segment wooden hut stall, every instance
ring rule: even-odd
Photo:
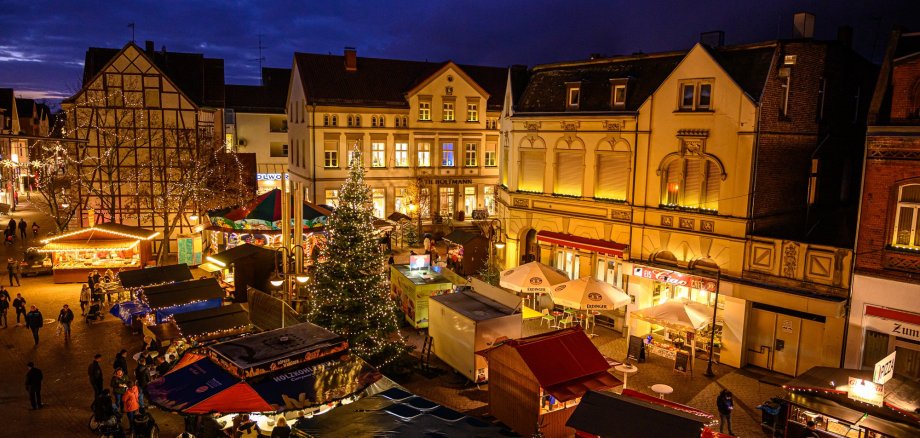
[[[472,279],[472,289],[464,288],[456,293],[431,297],[429,311],[429,335],[432,337],[435,355],[459,372],[475,383],[488,381],[488,364],[484,357],[476,354],[477,351],[483,350],[504,339],[519,339],[522,335],[523,320],[519,308],[521,298],[476,279]]]
[[[155,317],[155,322],[158,324],[163,322],[173,315],[187,312],[220,307],[223,302],[224,292],[215,278],[209,278],[149,287],[143,289],[140,295],[140,300],[147,305]]]
[[[230,305],[191,312],[175,314],[172,321],[176,326],[181,337],[193,342],[204,343],[248,333],[254,329],[250,321],[249,312],[244,309],[241,304],[235,303]]]
[[[488,361],[490,411],[493,416],[522,436],[534,436],[539,425],[539,431],[545,438],[570,437],[575,431],[565,425],[567,421],[582,397],[587,391],[607,389],[620,385],[620,381],[607,371],[611,366],[580,327],[576,327],[503,342],[480,352]]]
[[[449,243],[448,245],[447,260],[448,266],[460,275],[465,276],[475,275],[483,270],[487,263],[489,252],[489,240],[481,235],[457,229],[442,238]]]
[[[144,268],[150,262],[152,247],[150,242],[161,233],[147,229],[112,223],[106,223],[49,238],[42,241],[44,245],[37,251],[52,254],[53,274],[55,283],[73,283],[86,281],[88,274],[95,270],[104,271],[108,269],[125,271]]]
[[[399,265],[393,264],[390,270],[390,281],[392,294],[398,301],[400,307],[404,314],[407,321],[415,328],[424,328],[429,326],[429,297],[451,293],[455,285],[467,284],[466,280],[449,270],[441,268],[436,270],[428,266],[414,269],[407,265]]]
[[[717,422],[712,414],[687,406],[657,398],[627,389],[621,394],[590,391],[581,400],[566,424],[575,430],[575,436],[579,438],[625,437],[713,438],[730,436],[711,431],[710,427]]]
[[[185,264],[161,266],[129,271],[125,271],[118,273],[118,279],[124,289],[133,289],[162,284],[192,280],[193,278],[190,268]]]
[[[247,301],[247,287],[252,287],[261,290],[270,290],[269,277],[274,272],[277,254],[271,249],[246,243],[207,257],[208,262],[198,267],[203,270],[213,272],[219,272],[220,280],[231,289],[236,303],[242,303]]]

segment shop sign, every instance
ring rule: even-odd
[[[882,406],[884,399],[884,386],[867,380],[850,377],[848,379],[848,389],[847,394],[848,398],[876,406]]]
[[[888,381],[893,377],[896,353],[895,351],[875,364],[873,378],[873,382],[882,385]]]
[[[900,321],[868,315],[865,318],[866,328],[883,333],[916,341],[920,341],[920,326]]]
[[[703,290],[710,292],[716,292],[716,280],[673,271],[663,270],[647,267],[639,267],[637,266],[633,268],[633,275],[639,277],[650,279],[661,282]]]
[[[282,173],[257,173],[257,181],[278,181],[282,180]],[[289,175],[285,175],[285,179],[289,179]]]
[[[433,183],[439,185],[458,185],[467,184],[465,185],[473,184],[473,179],[423,179],[422,184],[429,185]]]
[[[782,325],[781,328],[783,332],[789,334],[793,333],[793,325],[792,320],[785,319],[782,321]]]

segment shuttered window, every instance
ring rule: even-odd
[[[706,173],[705,202],[703,206],[706,210],[714,211],[718,211],[718,203],[720,194],[721,178],[721,173],[716,163],[710,161],[706,161],[706,165],[707,169]]]
[[[625,200],[628,186],[630,157],[629,153],[604,153],[597,156],[597,172],[595,190],[595,197],[604,199]]]
[[[700,198],[703,180],[702,169],[702,161],[697,159],[686,160],[685,171],[685,185],[683,197],[680,204],[681,206],[691,208],[698,208],[700,203]]]
[[[580,151],[563,151],[556,154],[555,184],[554,193],[575,196],[581,196],[584,178],[584,153]]]
[[[519,190],[543,193],[543,187],[545,163],[545,153],[542,149],[535,151],[521,151],[521,163],[519,181]]]
[[[681,188],[681,171],[682,161],[678,159],[670,162],[667,168],[667,177],[665,191],[663,198],[666,205],[677,205],[679,197],[678,195]]]

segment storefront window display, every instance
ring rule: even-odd
[[[567,273],[570,279],[576,279],[580,277],[581,260],[577,250],[565,248],[559,248],[556,253],[555,267]]]

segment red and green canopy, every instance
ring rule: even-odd
[[[233,230],[281,230],[283,196],[280,189],[274,189],[259,196],[239,208],[210,211],[208,215],[212,225]],[[303,229],[315,228],[324,226],[331,212],[324,208],[304,201],[303,210]]]

